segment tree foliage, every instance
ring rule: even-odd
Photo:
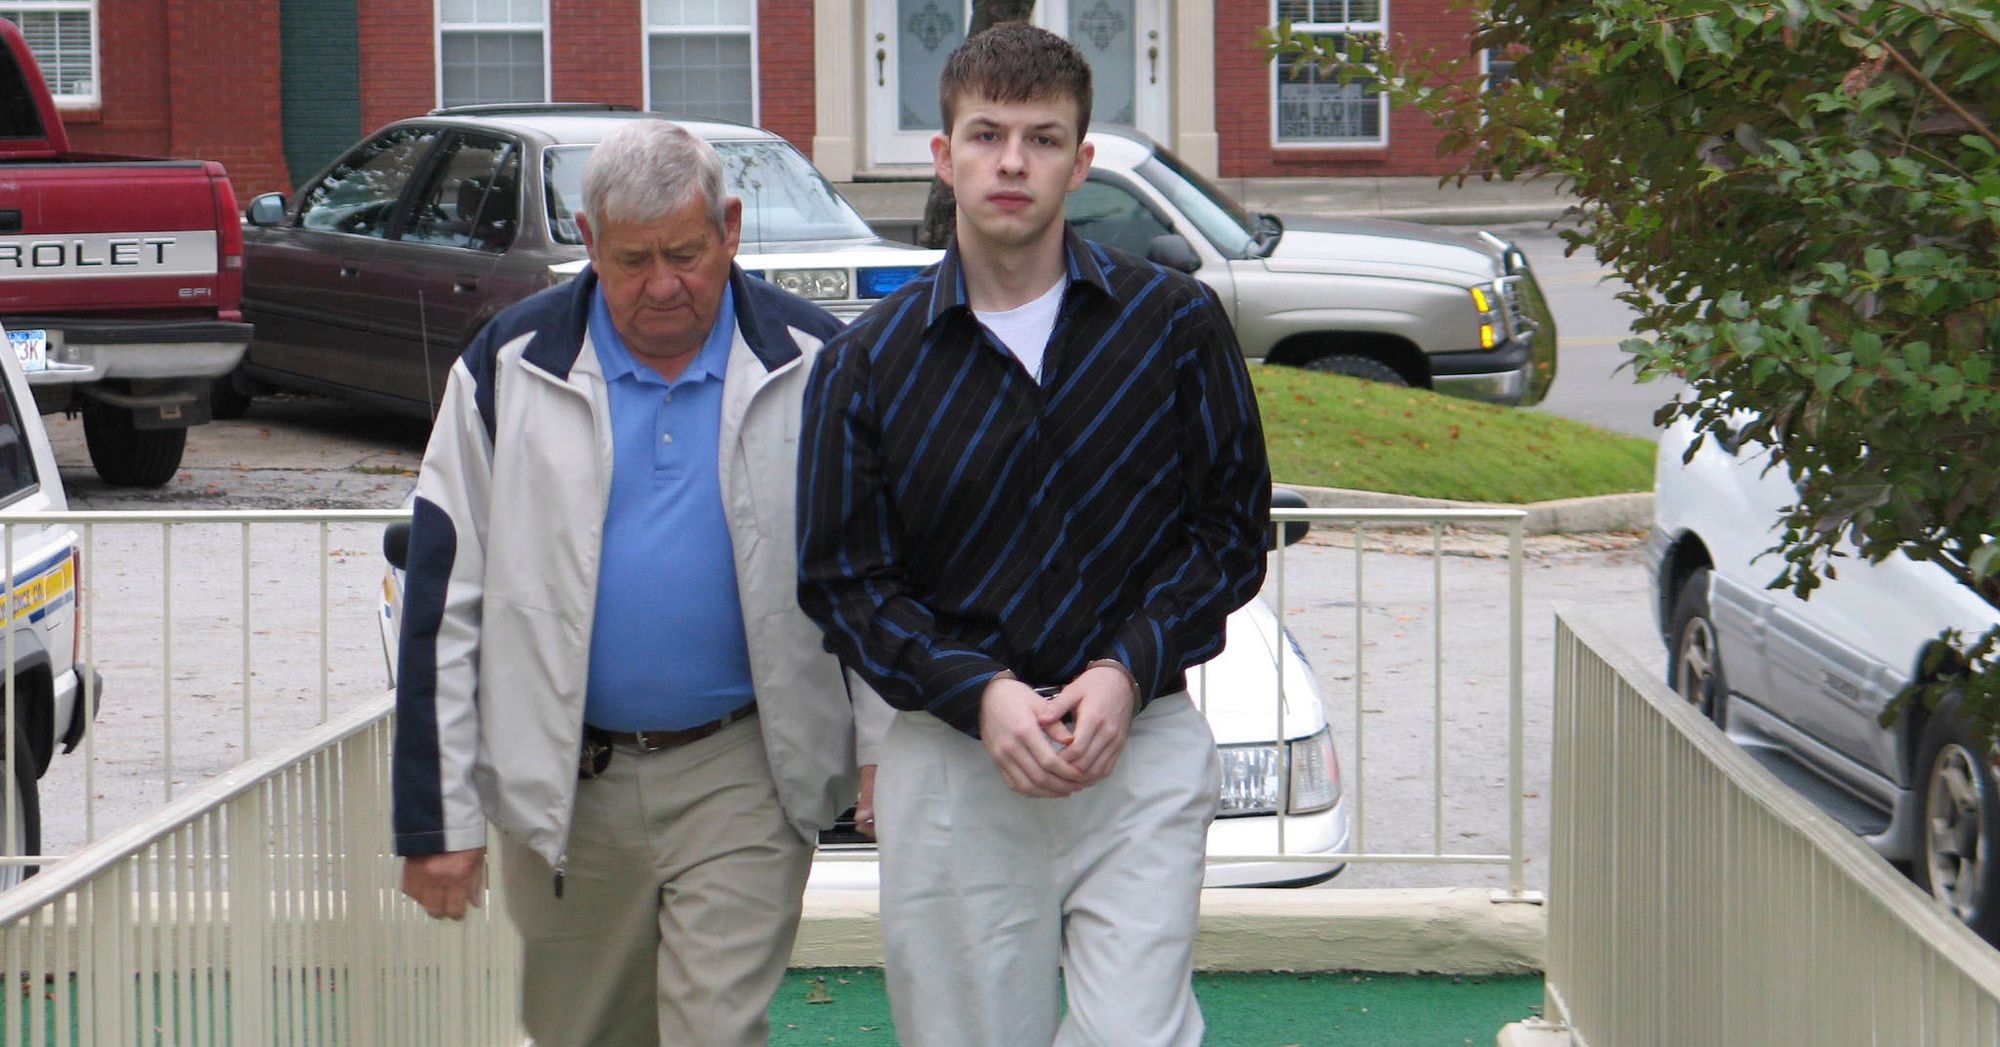
[[[1313,39],[1281,23],[1264,41],[1272,54],[1295,53],[1424,108],[1446,131],[1442,152],[1466,151],[1461,179],[1551,173],[1564,179],[1580,201],[1567,237],[1611,266],[1629,288],[1619,296],[1639,311],[1638,335],[1625,343],[1643,378],[1680,374],[1696,394],[1662,407],[1657,420],[1692,419],[1703,437],[1727,435],[1767,445],[1800,489],[1781,536],[1782,574],[1772,583],[1807,595],[1850,554],[1876,561],[1900,553],[1936,563],[1991,606],[2000,601],[2000,380],[1993,360],[2000,327],[2000,4],[1959,0],[1778,0],[1762,3],[1679,0],[1490,0],[1467,56]],[[1934,678],[1964,675],[1972,707],[1992,723],[2000,682],[1993,635],[1950,638],[1958,656],[1933,659]],[[1517,59],[1515,81],[1486,92],[1477,74],[1477,48]]]

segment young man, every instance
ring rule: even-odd
[[[1184,670],[1221,650],[1226,616],[1261,587],[1270,484],[1255,402],[1228,318],[1199,282],[1074,236],[1063,221],[1065,197],[1088,176],[1090,70],[1075,48],[1047,31],[1009,23],[970,39],[947,60],[940,86],[946,131],[932,141],[937,174],[957,192],[956,242],[943,260],[834,339],[816,366],[807,398],[800,485],[801,603],[826,631],[827,645],[896,706],[873,796],[882,856],[882,913],[890,993],[899,1038],[911,1045],[1198,1045],[1204,1028],[1191,989],[1191,955],[1207,829],[1218,803],[1219,764],[1206,724],[1185,693]]]
[[[499,314],[455,365],[417,483],[397,694],[393,813],[405,891],[435,917],[459,918],[480,899],[491,822],[511,916],[523,939],[522,1021],[538,1047],[756,1047],[768,1042],[767,1010],[792,949],[814,840],[851,795],[853,767],[846,682],[796,602],[793,486],[800,405],[813,356],[840,325],[827,313],[736,267],[742,204],[725,190],[720,159],[709,144],[667,120],[636,118],[596,146],[584,171],[581,228],[591,263],[574,281],[539,293]]]

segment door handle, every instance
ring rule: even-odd
[[[344,278],[352,278],[360,275],[360,268],[358,263],[350,262],[343,262],[339,270],[339,275]]]
[[[886,50],[879,47],[875,55],[878,65],[878,86],[885,86],[885,76]]]
[[[1159,54],[1159,48],[1156,46],[1149,46],[1148,50],[1149,66],[1150,71],[1149,76],[1149,83],[1157,84],[1157,62]]]
[[[469,293],[477,291],[478,285],[476,278],[467,276],[460,276],[454,282],[453,289],[457,293]]]

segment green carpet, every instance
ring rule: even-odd
[[[1199,974],[1195,980],[1208,1027],[1205,1047],[1489,1047],[1503,1025],[1538,1013],[1543,998],[1540,976],[1458,977],[1366,973]],[[804,1047],[819,1044],[892,1045],[896,1042],[880,969],[816,969],[790,971],[771,1008],[772,1047]],[[14,1007],[35,995],[24,982],[14,994],[0,992],[0,1043],[29,1042],[27,1018],[39,1010],[50,1042],[55,1042],[54,997],[44,993],[38,1007]],[[163,1026],[172,1027],[181,996],[171,984],[161,984],[153,1015]],[[226,1023],[229,1000],[226,980],[216,986],[207,1002],[217,1020]],[[311,991],[316,1014],[323,1014],[331,1033],[331,1013],[316,1009],[335,1000],[330,988]],[[76,1035],[75,999],[67,1019]]]
[[[1197,975],[1196,988],[1208,1026],[1205,1047],[1490,1047],[1503,1025],[1538,1014],[1543,999],[1540,976],[1464,977],[1360,973],[1231,973]],[[772,1047],[803,1047],[824,1044],[894,1044],[894,1034],[880,969],[792,970],[771,1009]]]

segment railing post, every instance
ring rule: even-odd
[[[346,740],[339,748],[338,768],[341,783],[340,844],[346,915],[339,923],[340,946],[337,962],[341,974],[345,1009],[343,1038],[347,1044],[368,1045],[384,1043],[381,1006],[383,951],[389,944],[384,901],[393,884],[382,882],[379,842],[385,800],[379,779],[386,767],[387,753],[378,752],[388,731],[378,726]]]
[[[228,866],[230,974],[227,984],[230,1007],[232,1044],[262,1044],[271,1042],[269,1020],[272,973],[269,939],[272,900],[266,859],[269,849],[268,785],[262,783],[227,803],[227,842],[232,859]]]

